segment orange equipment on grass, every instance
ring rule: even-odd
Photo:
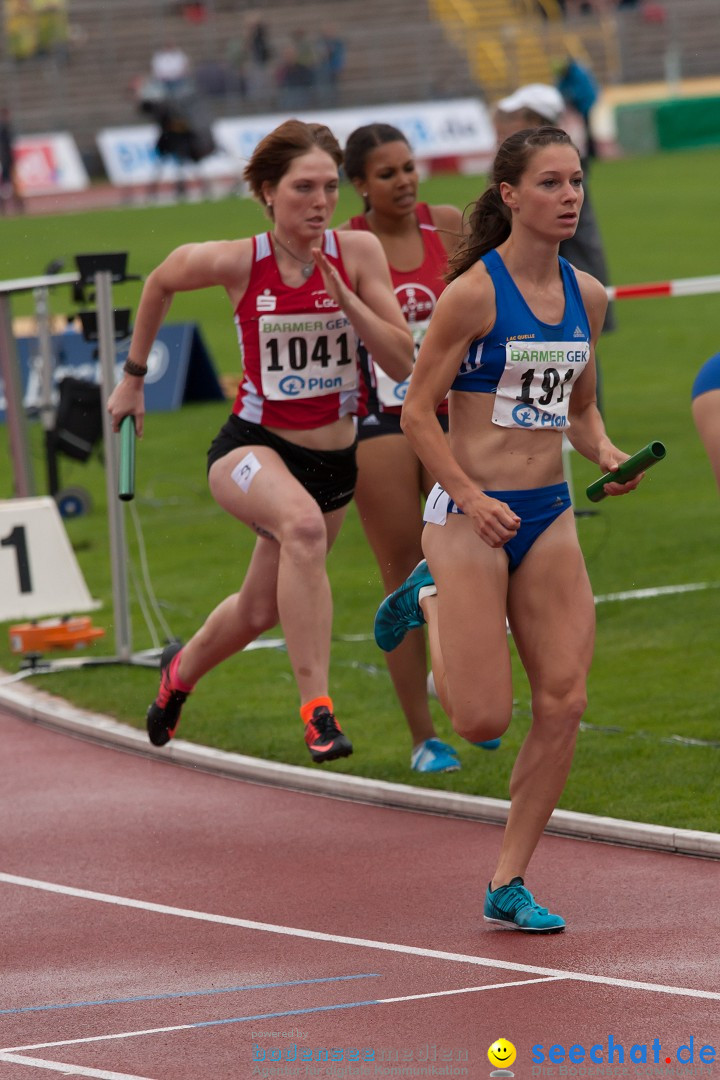
[[[77,616],[58,619],[52,619],[39,622],[35,621],[9,626],[10,648],[13,653],[45,652],[53,650],[81,648],[106,635],[104,629],[92,626],[91,618],[86,616]]]

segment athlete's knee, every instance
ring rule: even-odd
[[[473,743],[485,741],[501,737],[506,731],[510,723],[512,712],[512,701],[500,702],[487,699],[480,692],[477,698],[465,701],[452,699],[452,722],[454,729],[459,736]]]
[[[245,623],[254,638],[265,632],[270,630],[277,626],[279,621],[279,615],[276,601],[274,597],[254,599],[245,606],[243,614]]]
[[[587,707],[587,695],[584,682],[565,686],[535,694],[533,698],[533,716],[535,721],[539,722],[548,733],[554,733],[561,737],[576,731]]]
[[[253,640],[261,634],[276,627],[279,619],[275,590],[262,593],[254,590],[246,589],[237,593],[228,601],[234,605],[230,610],[240,638]]]
[[[322,513],[318,507],[294,513],[283,525],[280,537],[281,544],[285,554],[290,556],[297,561],[311,561],[318,558],[324,559],[327,548],[327,533]]]

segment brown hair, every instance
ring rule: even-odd
[[[457,251],[450,261],[450,268],[445,278],[450,282],[470,268],[480,257],[498,246],[507,239],[511,231],[511,215],[500,194],[501,182],[516,186],[526,171],[532,158],[539,150],[552,145],[569,146],[579,152],[566,132],[553,126],[544,126],[539,128],[524,129],[509,136],[499,147],[493,163],[489,185],[473,206],[469,217],[470,231]]]
[[[244,171],[243,175],[255,198],[264,205],[263,184],[276,185],[288,170],[293,160],[317,148],[326,152],[339,168],[343,160],[342,150],[336,138],[327,126],[316,123],[305,123],[296,119],[290,119],[281,124],[262,139],[256,147]]]

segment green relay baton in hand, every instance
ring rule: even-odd
[[[134,498],[135,490],[135,442],[136,438],[135,419],[131,414],[123,418],[120,425],[120,450],[118,494],[120,500],[129,501]]]
[[[605,484],[612,482],[625,483],[663,459],[666,455],[666,449],[663,443],[659,441],[653,441],[622,463],[615,472],[608,472],[592,483],[587,488],[586,493],[589,500],[595,502],[600,501],[607,496],[603,489]]]

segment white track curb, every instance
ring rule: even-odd
[[[152,748],[143,732],[102,715],[88,712],[32,686],[6,683],[0,686],[0,705],[16,716],[109,746],[221,775],[315,794],[416,811],[450,815],[495,824],[505,824],[510,804],[504,800],[422,788],[273,762],[215,749],[177,739],[161,749]],[[602,841],[687,855],[720,858],[720,834],[667,827],[556,809],[550,820],[546,832],[584,839]]]

